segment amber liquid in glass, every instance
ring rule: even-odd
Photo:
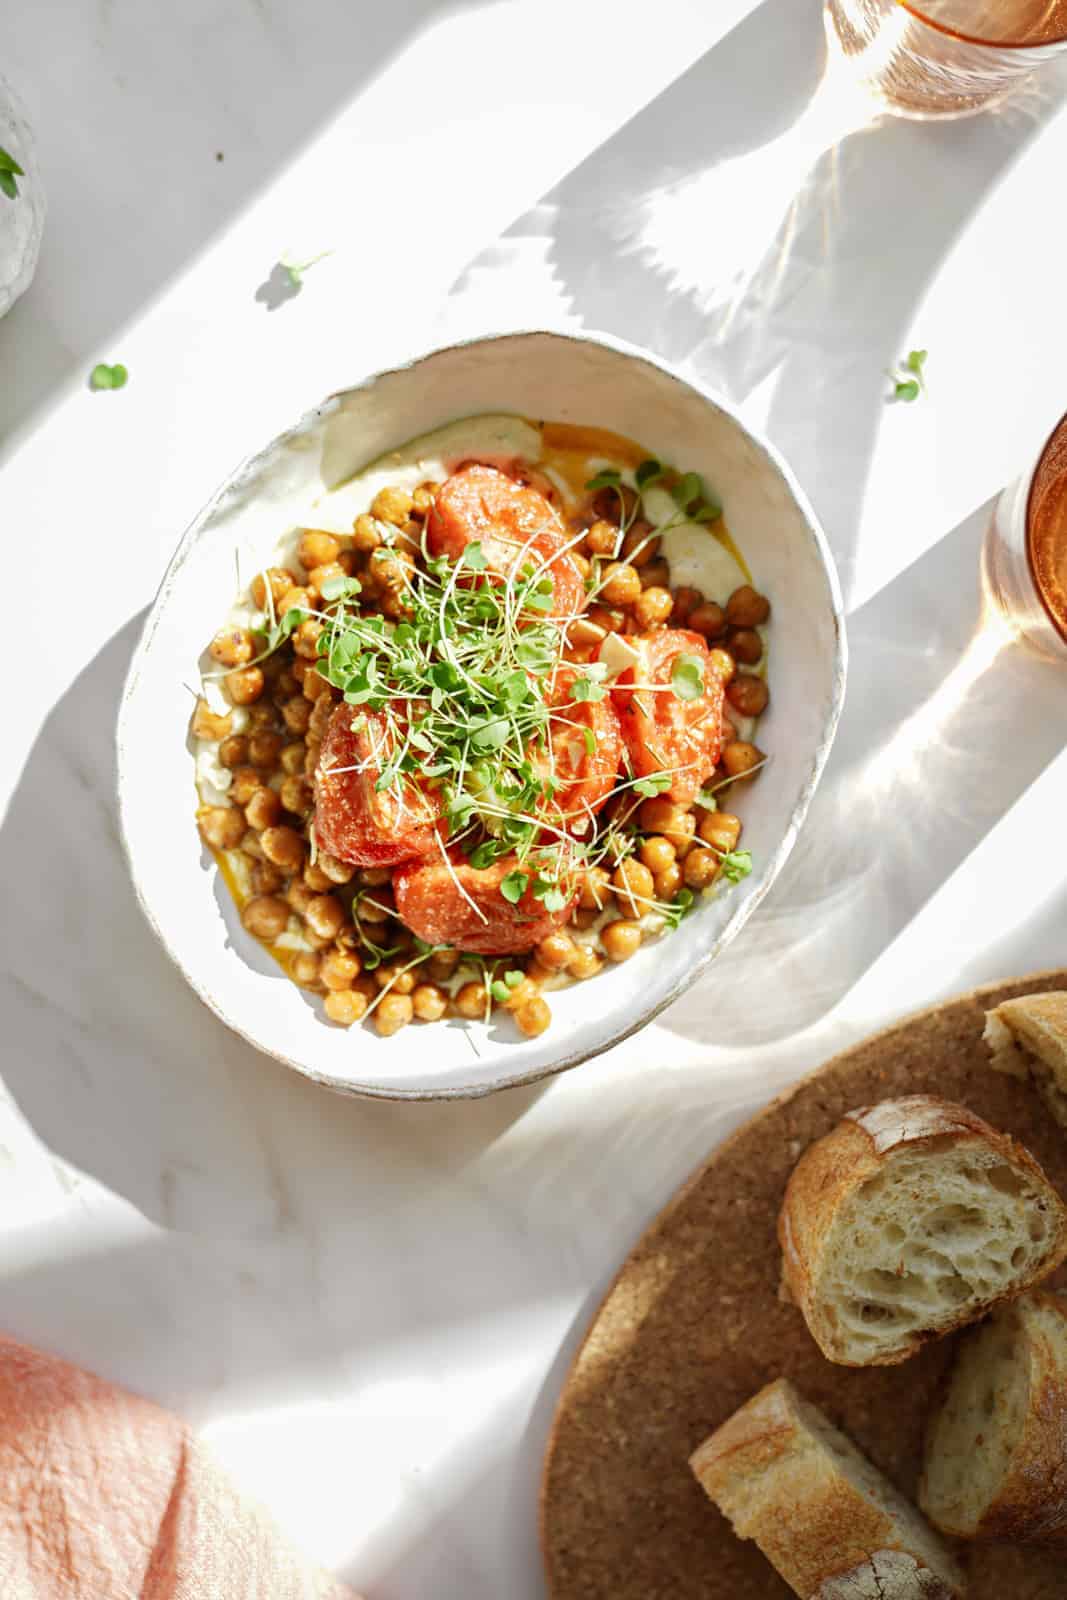
[[[1067,38],[1067,0],[901,0],[904,8],[920,18],[961,37],[988,44],[1020,47],[1051,44]]]
[[[1055,433],[1035,476],[1030,496],[1027,519],[1027,555],[1035,587],[1054,625],[1067,642],[1067,424]]]

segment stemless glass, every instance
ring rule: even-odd
[[[830,45],[887,112],[920,120],[969,116],[1000,102],[1041,66],[1067,48],[1067,0],[826,0],[825,14]]]
[[[1020,640],[1044,655],[1067,665],[1067,418],[1065,414],[1043,448],[1034,467],[1003,493],[996,508],[983,553],[983,570],[987,590]]]

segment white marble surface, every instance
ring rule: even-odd
[[[387,8],[330,0],[38,1],[5,27],[5,68],[36,120],[51,208],[37,283],[0,328],[0,503],[4,508],[9,676],[2,755],[3,1015],[0,1117],[0,1321],[10,1330],[175,1406],[206,1430],[237,1474],[309,1549],[381,1600],[540,1596],[534,1505],[539,1458],[565,1361],[600,1290],[647,1219],[721,1134],[769,1093],[885,1019],[979,981],[1067,962],[1067,895],[1062,876],[1067,678],[982,625],[976,562],[991,499],[1067,405],[1059,194],[1067,120],[1062,73],[997,117],[939,128],[885,123],[839,138],[854,110],[817,89],[823,56],[816,0],[659,0],[653,23],[640,0],[397,0]],[[232,462],[330,388],[417,344],[470,325],[550,319],[610,328],[686,363],[742,401],[791,458],[828,526],[850,602],[851,699],[827,780],[795,860],[733,951],[656,1028],[550,1086],[464,1107],[366,1105],[327,1098],[231,1038],[186,990],[152,942],[128,891],[116,838],[111,741],[116,697],[142,614],[178,533]],[[282,250],[334,250],[290,303],[269,312],[256,290]],[[885,407],[882,370],[915,343],[929,348],[930,398],[915,407]],[[128,364],[127,390],[91,396],[84,379],[96,359]]]

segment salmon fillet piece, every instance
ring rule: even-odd
[[[173,1415],[76,1367],[0,1336],[0,1595],[5,1600],[359,1600],[352,1590],[293,1553],[263,1509],[243,1499],[194,1435]]]

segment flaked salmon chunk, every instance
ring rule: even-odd
[[[175,1416],[72,1365],[0,1336],[0,1595],[5,1600],[360,1600],[351,1589],[304,1560],[289,1547],[264,1510],[241,1496],[192,1432]]]

